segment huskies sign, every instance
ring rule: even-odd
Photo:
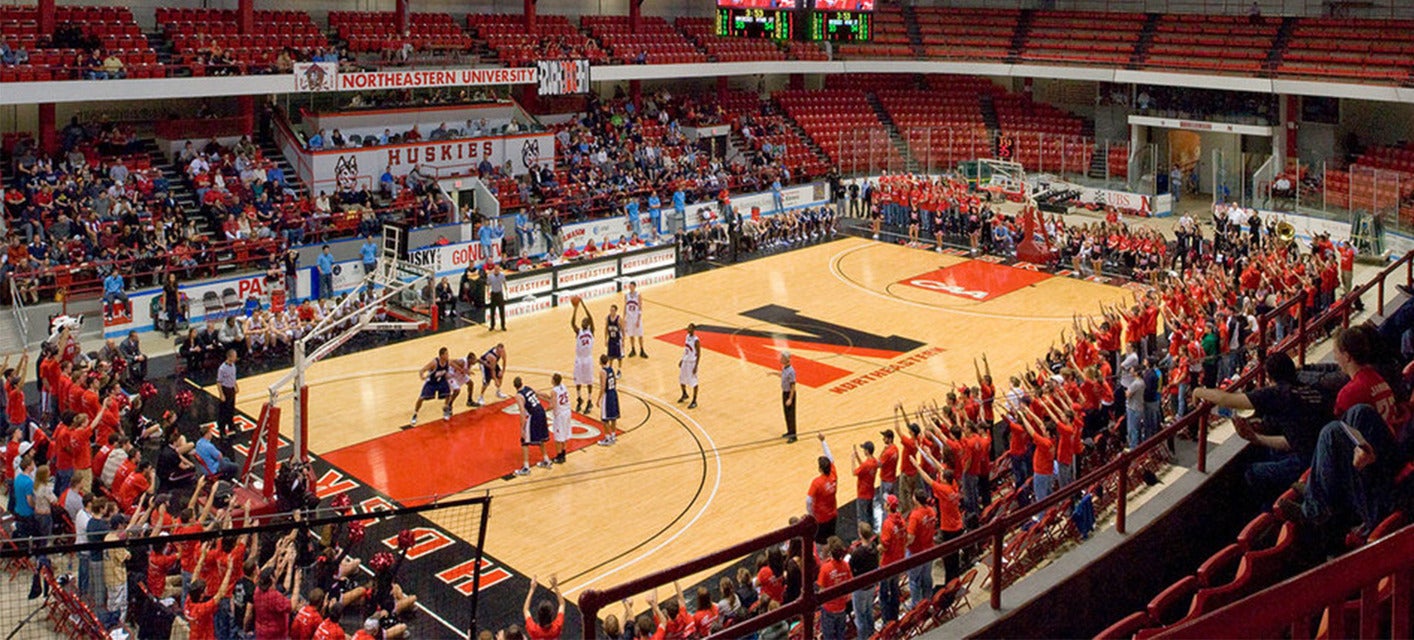
[[[511,175],[522,175],[531,167],[554,164],[554,139],[548,132],[485,138],[432,141],[403,144],[318,151],[298,150],[299,158],[290,158],[304,180],[320,190],[332,190],[336,184],[355,183],[375,184],[386,167],[394,176],[404,176],[418,166],[422,174],[430,176],[466,175],[474,173],[483,160],[498,168],[509,166]]]

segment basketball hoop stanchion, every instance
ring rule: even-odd
[[[424,289],[434,280],[433,269],[397,259],[396,253],[385,248],[384,254],[375,267],[333,310],[318,321],[305,336],[295,342],[293,367],[290,372],[270,385],[268,404],[274,412],[284,400],[293,400],[293,457],[307,462],[309,424],[307,372],[310,367],[335,351],[364,331],[416,331],[437,328],[436,305],[430,305],[431,317],[421,318],[415,308],[420,304]],[[278,412],[272,424],[271,431],[278,434]],[[278,448],[271,448],[267,453],[273,463]],[[405,305],[403,301],[410,297],[414,304]]]

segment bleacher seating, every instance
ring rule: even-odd
[[[1014,9],[977,9],[929,7],[917,7],[915,11],[918,28],[922,37],[925,55],[930,58],[959,59],[977,59],[985,61],[999,61],[1008,58],[1021,11]]]
[[[878,89],[876,95],[903,137],[913,158],[926,167],[948,167],[958,162],[991,155],[990,138],[987,132],[980,101],[981,94],[1001,94],[1003,89],[984,78],[959,76],[947,78],[937,77],[929,79],[930,89],[896,88]]]
[[[1029,97],[1018,94],[1001,94],[993,97],[993,101],[1002,133],[1014,139],[1013,159],[1034,170],[1050,171],[1083,172],[1090,166],[1094,143],[1085,136],[1085,121],[1048,104],[1034,102]]]
[[[723,37],[716,35],[714,18],[702,18],[680,17],[675,20],[676,27],[707,53],[707,55],[719,62],[737,62],[767,60],[786,60],[786,54],[771,40],[728,37]]]
[[[1130,148],[1128,144],[1112,144],[1107,151],[1107,159],[1108,173],[1111,177],[1118,178],[1127,178],[1128,174],[1128,169]]]
[[[329,25],[338,37],[348,43],[349,50],[356,53],[389,51],[401,48],[404,42],[410,43],[417,51],[464,51],[472,47],[473,41],[459,26],[450,14],[440,13],[413,13],[409,15],[409,33],[406,37],[397,33],[396,16],[393,12],[371,12],[333,11],[328,14]]]
[[[526,33],[523,16],[508,14],[474,14],[467,15],[467,28],[486,42],[488,47],[504,63],[510,66],[530,66],[537,60],[564,59],[587,59],[593,64],[609,63],[609,56],[596,42],[586,36],[563,15],[537,15],[535,33]]]
[[[1161,17],[1151,46],[1143,63],[1145,67],[1175,69],[1209,73],[1218,72],[1257,74],[1263,71],[1267,58],[1275,45],[1280,25],[1278,20],[1267,20],[1259,24],[1252,24],[1247,17],[1214,15],[1174,14]]]
[[[197,75],[205,74],[202,52],[214,46],[222,50],[238,68],[247,72],[256,72],[272,68],[281,49],[289,49],[304,54],[329,47],[326,37],[306,12],[290,10],[254,12],[255,27],[252,33],[240,34],[237,12],[232,10],[175,8],[159,8],[156,13],[157,23],[171,41],[174,54]]]
[[[1026,44],[1019,56],[1021,60],[1029,62],[1075,64],[1097,64],[1112,67],[1122,67],[1128,64],[1139,39],[1145,16],[1139,13],[1112,13],[1041,11],[1033,16]]]
[[[1358,81],[1401,82],[1409,79],[1414,57],[1414,21],[1406,20],[1359,21],[1318,18],[1305,18],[1298,21],[1277,70],[1282,74],[1345,79]]]
[[[906,17],[898,6],[879,6],[873,16],[873,29],[872,40],[868,43],[847,43],[838,45],[837,52],[842,58],[911,58],[916,55],[907,28]]]
[[[785,43],[788,57],[793,60],[818,61],[825,61],[829,60],[829,55],[819,43],[809,42],[790,41]]]
[[[611,61],[626,64],[635,62],[641,54],[644,62],[648,64],[708,63],[707,56],[700,51],[682,34],[661,17],[643,17],[637,32],[632,31],[628,16],[586,15],[580,20],[585,29],[609,51]]]
[[[0,67],[0,82],[83,79],[86,65],[81,59],[91,51],[70,46],[56,46],[54,33],[40,33],[38,8],[31,6],[0,6],[0,38],[12,48],[26,50],[29,54],[28,64]],[[58,6],[55,10],[56,31],[76,30],[84,36],[95,41],[104,54],[111,53],[123,61],[127,78],[163,77],[166,72],[128,7]]]
[[[779,92],[774,96],[785,112],[804,129],[831,160],[848,171],[855,167],[903,167],[902,157],[893,145],[888,132],[876,116],[864,93],[856,90],[826,90],[817,91],[790,90]]]

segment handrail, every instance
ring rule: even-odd
[[[784,619],[803,614],[801,608],[837,598],[988,540],[991,544],[990,604],[994,610],[1001,609],[1003,547],[1007,535],[1022,523],[1103,483],[1109,475],[1117,473],[1118,487],[1115,509],[1115,530],[1121,534],[1127,533],[1128,486],[1130,469],[1158,447],[1185,430],[1196,429],[1198,445],[1197,471],[1206,473],[1209,414],[1215,405],[1198,401],[1193,409],[1148,439],[1051,494],[1047,498],[1002,515],[958,537],[818,592],[812,574],[807,568],[800,599],[767,616],[752,618],[711,637],[736,637]],[[800,523],[762,535],[717,552],[602,591],[586,590],[579,599],[586,637],[595,637],[598,611],[608,603],[746,556],[767,546],[797,536],[806,522],[810,522],[812,539],[814,522],[808,517]],[[1414,250],[1382,269],[1379,274],[1341,298],[1314,320],[1306,318],[1301,296],[1290,298],[1258,319],[1263,331],[1259,354],[1266,355],[1265,328],[1281,314],[1297,307],[1297,322],[1291,334],[1271,347],[1280,350],[1298,349],[1304,362],[1308,329],[1341,319],[1346,324],[1358,298],[1376,287],[1383,297],[1385,279],[1402,267],[1406,270],[1406,281],[1414,284]],[[1262,372],[1260,361],[1228,384],[1226,388],[1243,388],[1261,380]],[[814,553],[805,553],[802,558],[809,567],[814,565]]]
[[[208,260],[193,267],[185,267],[171,262],[171,254],[156,258],[157,266],[150,270],[137,270],[139,263],[148,262],[148,259],[132,258],[117,260],[94,260],[76,264],[64,264],[23,272],[17,275],[29,278],[50,279],[38,287],[38,291],[57,290],[62,286],[68,289],[70,297],[77,291],[83,293],[101,291],[101,278],[97,277],[96,270],[105,265],[118,269],[130,283],[136,278],[165,274],[172,271],[213,271],[223,265],[243,265],[262,261],[279,252],[281,241],[275,238],[238,240],[214,243],[194,253],[194,257],[228,252],[238,253],[231,260],[224,261]],[[80,280],[72,279],[75,274],[94,270],[94,277]],[[59,275],[68,275],[71,279],[66,285],[59,285]],[[248,251],[248,256],[243,259],[238,255],[239,251]]]
[[[12,303],[12,311],[15,316],[19,334],[22,350],[26,350],[30,344],[29,337],[29,330],[27,314],[25,313],[23,301],[15,279],[12,276],[8,281]]]
[[[812,516],[807,515],[795,524],[753,538],[701,557],[685,565],[667,568],[605,590],[590,589],[583,592],[577,602],[582,612],[583,637],[589,638],[598,637],[597,613],[602,607],[674,580],[688,566],[698,567],[694,571],[708,568],[738,560],[743,556],[756,552],[764,548],[794,539],[801,539],[803,544],[811,544],[817,525]],[[795,602],[783,605],[775,614],[779,614],[760,627],[801,614],[809,623],[814,607],[813,589],[803,589],[801,598]],[[805,554],[804,576],[813,576],[814,554]],[[805,600],[811,601],[808,610],[800,610]],[[738,627],[733,627],[734,634]]]
[[[1347,594],[1360,593],[1360,612],[1362,627],[1375,617],[1374,606],[1384,606],[1366,599],[1378,598],[1379,584],[1385,577],[1394,576],[1398,582],[1396,590],[1402,591],[1403,611],[1396,605],[1389,634],[1381,637],[1410,638],[1409,590],[1411,573],[1414,569],[1414,526],[1407,526],[1400,531],[1343,556],[1323,564],[1252,595],[1189,621],[1163,630],[1154,638],[1251,638],[1280,637],[1285,629],[1307,623],[1302,619],[1330,606],[1338,613]],[[1340,637],[1337,614],[1333,613],[1329,622],[1333,637]]]

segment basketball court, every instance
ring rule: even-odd
[[[854,482],[848,478],[850,448],[892,425],[891,406],[901,399],[912,409],[925,398],[945,396],[950,383],[974,384],[973,358],[985,352],[999,381],[1032,362],[1069,327],[1074,314],[1095,314],[1101,305],[1132,300],[1133,292],[1110,284],[1048,274],[1031,267],[848,238],[643,288],[645,335],[650,357],[626,359],[619,385],[622,409],[617,446],[590,446],[604,435],[596,413],[575,416],[574,440],[566,464],[503,480],[521,462],[514,400],[506,398],[475,410],[459,403],[451,421],[442,421],[437,403],[425,405],[416,428],[406,429],[421,384],[417,372],[445,345],[454,358],[505,342],[508,362],[504,392],[517,375],[542,392],[556,370],[569,377],[575,349],[568,305],[514,320],[510,331],[492,333],[480,326],[432,335],[318,362],[307,371],[310,452],[391,502],[411,506],[462,492],[489,493],[496,499],[485,548],[508,567],[525,576],[557,573],[570,598],[589,586],[604,586],[670,566],[771,529],[801,513],[820,449],[813,433],[825,432],[841,470],[839,504],[853,500]],[[802,438],[792,445],[782,439],[777,353],[790,349],[800,378],[798,420]],[[696,322],[702,343],[699,408],[678,404],[678,362],[686,324]],[[241,411],[255,416],[268,397],[262,392],[285,371],[241,379]],[[598,324],[618,297],[586,301]],[[476,532],[459,531],[430,512],[430,519],[464,541]],[[282,413],[282,433],[292,436],[291,411]],[[486,598],[523,598],[492,587]],[[602,332],[596,338],[596,353],[604,350]]]

